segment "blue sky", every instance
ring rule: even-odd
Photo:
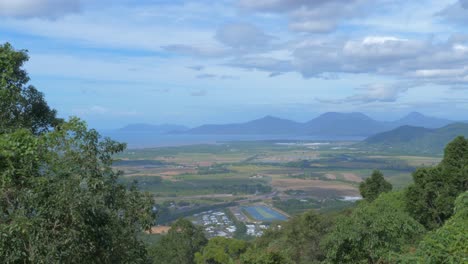
[[[468,119],[468,0],[422,0],[418,1],[380,0],[222,0],[215,1],[157,0],[0,0],[0,42],[10,42],[18,49],[28,49],[31,58],[26,67],[31,77],[31,83],[44,92],[49,103],[65,117],[77,114],[95,128],[114,128],[135,122],[183,124],[193,126],[205,123],[239,122],[270,115],[304,121],[328,111],[352,112],[360,111],[378,119],[395,119],[411,111],[419,111],[429,115],[454,119]]]

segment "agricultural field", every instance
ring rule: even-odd
[[[229,142],[210,145],[200,145],[146,149],[128,150],[116,157],[115,167],[123,172],[122,181],[127,184],[135,184],[140,189],[151,193],[159,206],[162,219],[174,219],[166,215],[186,216],[215,208],[222,208],[235,205],[246,206],[261,202],[281,209],[289,214],[295,214],[309,209],[331,210],[353,204],[344,200],[343,197],[359,197],[358,185],[376,169],[381,170],[395,189],[400,189],[412,182],[411,174],[417,167],[437,165],[441,157],[428,157],[410,156],[404,153],[398,155],[394,153],[375,153],[359,149],[354,142],[294,142],[258,141],[256,142]]]

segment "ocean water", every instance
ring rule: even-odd
[[[124,142],[128,144],[128,148],[147,148],[173,146],[178,146],[202,144],[214,144],[231,141],[263,141],[267,140],[304,141],[360,141],[364,139],[363,137],[353,137],[345,136],[341,137],[333,136],[308,136],[286,135],[198,135],[176,134],[164,134],[164,135],[146,132],[127,132],[105,131],[99,131],[104,136],[109,137],[120,142]]]

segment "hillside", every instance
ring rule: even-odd
[[[437,129],[430,129],[419,127],[403,126],[393,130],[375,135],[368,138],[362,143],[359,143],[359,145],[370,148],[375,149],[396,152],[430,154],[442,154],[445,145],[458,136],[463,136],[468,137],[468,124],[464,123],[454,123]]]
[[[348,136],[368,136],[385,131],[391,128],[389,125],[375,120],[362,113],[344,113],[328,112],[304,124],[303,131],[309,135],[325,135]]]
[[[405,126],[406,125],[418,127],[433,128],[439,128],[450,124],[454,122],[450,120],[427,116],[422,114],[418,112],[411,112],[406,116],[400,119],[393,122],[391,122],[391,125],[395,127]]]
[[[266,135],[285,134],[301,134],[300,130],[303,124],[285,119],[283,119],[271,116],[266,116],[266,117],[248,122],[244,123],[233,124],[217,125],[203,125],[199,127],[192,129],[188,130],[187,133],[192,134],[235,134],[239,135],[244,134],[262,134]]]

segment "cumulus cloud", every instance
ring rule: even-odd
[[[399,85],[375,84],[371,84],[366,87],[362,88],[363,92],[357,94],[349,97],[345,101],[368,103],[373,102],[394,102],[398,99],[400,95],[408,90],[408,87]]]
[[[218,29],[215,36],[217,40],[226,45],[235,48],[256,48],[263,47],[269,44],[273,37],[266,34],[254,25],[246,23],[237,23],[233,24],[227,24]]]
[[[71,13],[79,12],[81,8],[81,0],[0,0],[0,16],[13,17],[23,17],[27,18],[32,17],[45,17],[54,18],[59,17],[66,14]]]
[[[357,89],[358,93],[347,97],[343,99],[333,100],[328,100],[318,99],[319,102],[326,103],[336,104],[349,103],[362,103],[364,104],[378,102],[396,102],[400,96],[408,90],[413,84],[391,84],[373,83]]]
[[[290,19],[290,29],[295,31],[321,33],[332,31],[339,23],[345,19],[352,18],[362,14],[362,4],[370,1],[363,0],[349,0],[345,1],[341,0],[260,0],[256,1],[246,0],[240,0],[239,5],[241,8],[256,12],[287,13]]]
[[[466,68],[468,64],[468,40],[462,37],[452,38],[445,42],[434,42],[427,40],[407,39],[394,36],[370,36],[362,38],[341,41],[335,39],[327,42],[305,41],[294,49],[291,60],[282,60],[266,57],[251,56],[232,61],[229,65],[242,68],[263,70],[275,75],[282,73],[295,71],[300,73],[306,78],[329,78],[329,76],[337,77],[341,74],[353,74],[364,73],[395,77],[412,81],[417,80],[423,83],[432,83],[446,85],[466,84],[467,77]]]

